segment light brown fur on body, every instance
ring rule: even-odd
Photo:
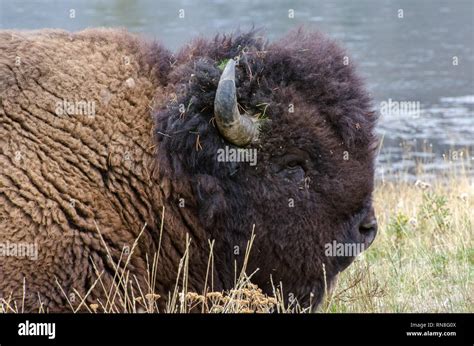
[[[106,261],[106,253],[97,230],[98,226],[116,261],[125,245],[130,248],[146,222],[150,226],[144,231],[142,246],[130,266],[136,274],[145,272],[144,252],[152,254],[157,244],[149,239],[158,236],[147,231],[160,223],[162,207],[159,183],[154,180],[153,154],[155,149],[153,141],[153,123],[150,113],[153,102],[160,102],[162,89],[159,72],[150,67],[146,60],[151,47],[129,34],[117,30],[95,29],[72,34],[55,30],[32,32],[0,32],[0,243],[35,243],[38,247],[38,260],[12,256],[0,258],[0,296],[7,297],[11,294],[21,302],[23,279],[26,278],[26,309],[34,310],[38,305],[38,296],[50,311],[69,309],[55,279],[68,291],[74,287],[83,295],[97,279],[91,263],[95,263],[104,274],[102,279],[107,283],[114,273],[113,265]],[[183,252],[185,234],[174,233],[173,238],[164,233],[163,246],[169,256],[160,259],[162,265],[175,268]],[[55,109],[63,101],[95,101],[95,115],[82,114],[56,115]],[[163,58],[167,58],[167,52],[162,50]],[[180,220],[165,220],[172,223]]]

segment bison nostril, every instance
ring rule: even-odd
[[[378,229],[377,221],[375,217],[371,217],[373,218],[366,218],[359,226],[359,231],[363,238],[363,240],[367,247],[371,245],[375,238],[377,233],[377,227]]]
[[[362,233],[366,233],[377,230],[377,223],[376,219],[371,219],[373,220],[366,221],[362,223],[359,227],[360,232]]]

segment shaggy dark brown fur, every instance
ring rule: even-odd
[[[0,167],[0,242],[37,242],[39,249],[39,260],[9,257],[0,258],[0,295],[21,298],[24,277],[27,290],[26,308],[32,310],[37,306],[39,293],[44,304],[52,311],[67,311],[68,307],[55,281],[56,277],[68,294],[74,288],[84,294],[96,278],[91,262],[105,272],[103,279],[107,284],[113,278],[113,266],[107,260],[96,229],[100,229],[115,259],[119,258],[124,245],[131,245],[146,222],[147,226],[131,265],[132,273],[142,279],[145,275],[145,256],[157,250],[163,206],[165,211],[157,289],[164,297],[174,287],[179,260],[184,253],[186,233],[192,238],[188,289],[200,292],[205,278],[209,252],[208,239],[216,239],[214,289],[229,289],[234,282],[235,262],[241,264],[251,232],[255,229],[256,239],[250,258],[248,272],[259,269],[252,280],[270,293],[270,278],[305,304],[313,293],[312,302],[317,306],[324,294],[324,275],[329,282],[352,261],[353,257],[328,257],[323,254],[326,243],[371,242],[359,226],[372,215],[371,194],[373,189],[374,127],[376,119],[365,91],[351,64],[344,65],[345,52],[321,34],[298,31],[270,44],[253,32],[193,41],[174,56],[159,45],[146,43],[124,32],[112,30],[89,30],[75,34],[55,31],[0,33]],[[236,79],[240,106],[251,114],[259,114],[265,118],[258,141],[248,147],[257,150],[258,164],[217,161],[217,149],[232,146],[221,137],[213,122],[213,102],[223,60],[240,57]],[[97,101],[95,117],[54,114],[54,104],[61,99],[72,100],[83,99]],[[99,291],[94,291],[87,303],[103,297]]]

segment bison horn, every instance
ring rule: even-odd
[[[220,78],[217,89],[214,104],[214,111],[218,130],[225,139],[238,146],[245,146],[257,138],[258,134],[258,127],[252,119],[247,114],[240,114],[237,104],[236,88],[235,83],[235,61],[230,58]]]

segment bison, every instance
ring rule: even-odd
[[[353,261],[355,254],[327,255],[328,246],[354,244],[371,245],[378,230],[371,199],[374,177],[374,161],[377,143],[374,127],[377,119],[370,98],[345,51],[321,33],[298,29],[271,43],[256,30],[193,40],[174,55],[160,44],[118,29],[90,29],[75,33],[58,30],[0,31],[0,297],[23,303],[25,311],[35,311],[39,301],[47,311],[71,311],[66,299],[71,291],[84,295],[92,288],[100,272],[103,285],[113,283],[117,262],[126,248],[130,248],[140,234],[128,267],[134,284],[144,284],[151,255],[161,251],[153,289],[165,298],[174,287],[179,264],[189,245],[187,290],[201,292],[208,273],[210,240],[214,240],[213,255],[213,290],[227,290],[233,287],[236,269],[242,267],[246,245],[254,231],[255,237],[247,265],[248,272],[256,271],[251,280],[266,293],[271,293],[273,281],[302,303],[317,307],[336,276]],[[88,305],[105,298],[97,286],[87,296]],[[35,256],[27,256],[19,251],[23,243],[32,246]]]

